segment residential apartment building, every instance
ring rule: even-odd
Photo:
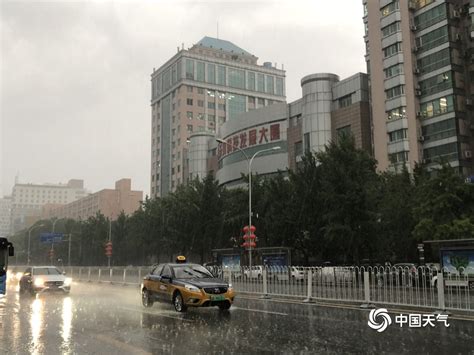
[[[3,237],[8,236],[11,232],[11,209],[12,201],[11,197],[7,196],[6,197],[0,198],[0,237],[3,236]]]
[[[439,166],[440,161],[447,161],[463,175],[474,174],[474,124],[473,109],[474,79],[473,24],[474,0],[363,0],[367,67],[369,76],[374,154],[380,170],[398,170],[405,164],[411,172],[416,162],[424,164],[429,169]]]
[[[66,204],[74,201],[86,196],[87,192],[84,188],[83,180],[72,179],[66,184],[31,184],[15,183],[12,191],[11,222],[11,227],[13,233],[26,228],[40,218],[43,206],[47,204]]]
[[[126,215],[130,215],[138,209],[143,199],[143,191],[135,191],[131,189],[131,179],[124,178],[115,182],[115,189],[104,189],[70,203],[61,206],[53,205],[46,205],[43,209],[42,218],[70,218],[76,220],[85,220],[90,217],[94,216],[98,213],[102,213],[106,217],[112,219],[116,219],[119,214],[123,211]]]
[[[185,182],[190,178],[189,171],[189,139],[192,134],[197,133],[214,135],[219,132],[220,126],[226,122],[238,119],[239,114],[285,101],[285,72],[268,62],[258,66],[257,62],[258,58],[243,49],[228,41],[209,37],[205,37],[189,49],[179,48],[176,54],[151,75],[151,103],[152,113],[151,126],[152,130],[151,143],[151,197],[164,196],[168,193],[175,190],[178,185]]]

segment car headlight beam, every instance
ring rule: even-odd
[[[35,278],[34,283],[35,286],[40,287],[44,285],[44,280],[41,278]]]
[[[68,277],[66,279],[65,277],[64,285],[66,286],[70,286],[72,282],[72,278]]]

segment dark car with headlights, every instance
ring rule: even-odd
[[[234,300],[235,296],[232,285],[219,278],[216,277],[204,267],[198,264],[178,263],[167,263],[155,266],[151,271],[144,279],[141,285],[142,304],[146,307],[151,307],[153,303],[159,301],[172,303],[177,312],[182,312],[186,311],[188,307],[202,307],[217,306],[222,310],[226,310],[230,308]]]

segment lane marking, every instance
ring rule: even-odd
[[[239,295],[239,298],[249,300],[262,301],[266,301],[279,303],[301,305],[332,308],[347,309],[362,311],[368,311],[355,305],[342,304],[336,303],[329,303],[314,301],[310,303],[305,303],[291,300],[281,299],[262,299],[258,297],[251,297],[247,296]],[[416,312],[424,314],[430,314],[434,313],[426,310],[420,310],[397,308],[388,309],[389,313],[411,313]],[[456,315],[450,315],[449,319],[468,321],[474,321],[474,317],[467,315],[463,315],[460,314]]]
[[[99,340],[102,341],[122,350],[126,352],[131,354],[142,355],[151,355],[153,354],[149,352],[134,345],[133,346],[129,344],[119,340],[112,338],[111,337],[104,334],[98,334],[93,336]]]
[[[136,313],[138,312],[156,316],[174,319],[179,320],[186,322],[194,322],[193,320],[184,318],[178,316],[174,316],[160,313],[157,313],[150,310],[141,309],[137,309],[125,307],[117,307],[120,309]]]
[[[288,314],[286,313],[270,311],[261,310],[257,309],[243,308],[234,306],[233,305],[231,309],[248,311],[251,312],[257,312],[262,313],[279,315],[284,316],[288,316]]]

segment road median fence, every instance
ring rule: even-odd
[[[317,301],[336,301],[356,303],[366,307],[372,307],[376,305],[390,305],[419,307],[442,311],[457,310],[474,312],[474,270],[470,268],[460,268],[456,271],[444,269],[442,273],[437,269],[424,266],[416,267],[340,267],[254,266],[252,267],[207,267],[213,274],[229,282],[237,292],[252,294],[267,298],[290,298],[308,302]],[[109,283],[123,285],[139,285],[152,267],[64,267],[65,273],[76,281]],[[11,266],[10,271],[14,273],[24,271],[26,267]]]

